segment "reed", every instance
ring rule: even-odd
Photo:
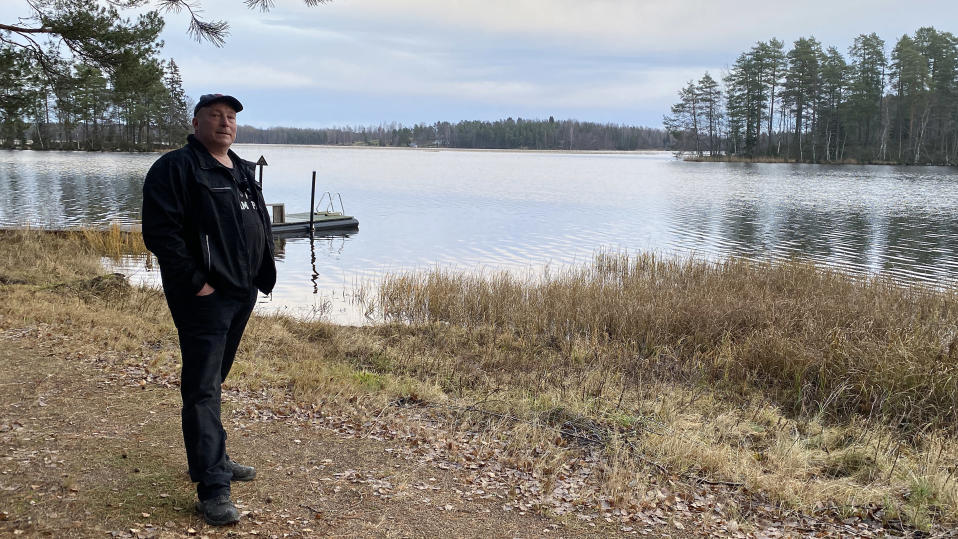
[[[141,255],[149,253],[143,242],[142,233],[125,230],[120,224],[114,222],[106,230],[86,227],[66,232],[77,237],[78,243],[87,245],[95,253],[116,259],[131,255]]]
[[[441,322],[474,329],[488,327],[506,332],[529,348],[555,349],[566,362],[588,362],[589,368],[621,376],[630,385],[641,379],[713,384],[729,392],[747,394],[758,390],[794,416],[820,415],[838,420],[861,416],[882,420],[905,432],[954,429],[958,421],[958,297],[954,289],[938,290],[916,285],[906,286],[879,278],[849,275],[806,262],[765,263],[734,259],[717,262],[661,258],[651,254],[635,255],[600,253],[589,266],[529,282],[505,273],[486,278],[440,271],[387,277],[381,286],[376,309],[384,319],[419,323]],[[506,362],[496,368],[523,372],[528,366]]]
[[[141,233],[124,230],[116,223],[105,229],[82,228],[59,231],[47,231],[27,228],[17,229],[0,229],[0,283],[27,284],[59,283],[86,276],[94,276],[101,272],[100,257],[117,259],[127,256],[150,255],[144,247]]]

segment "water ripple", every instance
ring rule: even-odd
[[[342,237],[281,240],[278,289],[261,309],[331,309],[331,318],[349,324],[363,321],[350,292],[359,284],[376,282],[383,274],[440,267],[465,271],[513,271],[524,273],[585,263],[599,250],[649,251],[714,259],[735,255],[757,260],[805,257],[846,271],[884,274],[906,281],[953,287],[958,280],[958,172],[953,168],[675,162],[667,153],[601,154],[386,150],[247,145],[236,148],[245,157],[266,156],[265,191],[268,201],[287,202],[287,212],[306,211],[311,170],[318,170],[320,191],[342,192],[347,212],[360,218],[360,232]],[[0,151],[0,226],[56,227],[138,222],[142,179],[157,155],[59,152]],[[156,280],[155,273],[136,269],[132,261],[124,266],[141,280]]]

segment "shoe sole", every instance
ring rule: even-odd
[[[231,476],[231,481],[238,481],[243,482],[256,480],[255,479],[257,475],[255,471],[251,475],[247,476],[239,476],[235,475],[235,474]],[[189,470],[186,470],[185,473],[187,477],[191,477],[189,474]]]
[[[195,511],[199,514],[203,516],[204,521],[208,524],[214,526],[223,526],[227,525],[236,524],[240,520],[238,515],[235,519],[230,519],[219,521],[212,519],[207,516],[203,510],[200,502],[195,502],[194,507]]]

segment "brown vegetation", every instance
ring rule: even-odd
[[[956,293],[850,276],[802,263],[765,264],[734,260],[716,264],[604,253],[586,268],[529,282],[504,274],[488,278],[439,272],[389,277],[366,302],[384,323],[355,329],[276,316],[254,316],[228,383],[232,389],[285,395],[304,405],[368,410],[374,418],[398,406],[433,410],[448,417],[455,430],[503,446],[502,461],[542,479],[544,491],[570,479],[568,461],[587,453],[598,460],[590,477],[597,489],[576,494],[575,507],[608,507],[631,514],[656,502],[666,481],[674,492],[695,493],[703,482],[724,484],[723,515],[757,531],[763,526],[748,508],[759,501],[824,520],[854,518],[883,525],[932,528],[958,519],[958,495],[954,475],[958,452],[952,428],[956,419]],[[159,291],[94,283],[99,257],[113,248],[73,236],[4,231],[0,240],[0,320],[4,328],[46,324],[64,334],[61,343],[74,354],[115,353],[157,375],[175,376],[179,362],[174,331]],[[445,450],[468,463],[471,454],[451,443]]]

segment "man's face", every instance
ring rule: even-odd
[[[216,103],[200,109],[192,121],[196,138],[212,152],[226,151],[235,140],[236,132],[236,111],[226,103]]]

